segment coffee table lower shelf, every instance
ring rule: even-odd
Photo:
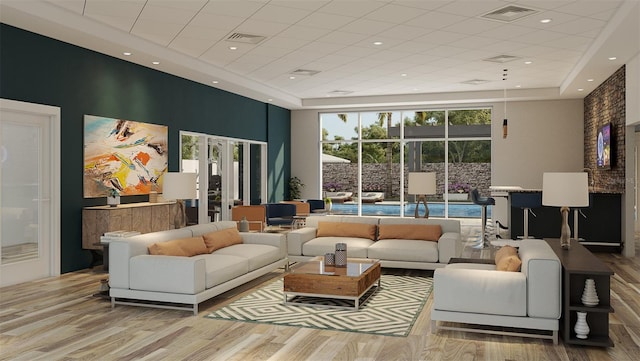
[[[325,294],[290,292],[283,292],[284,296],[284,304],[294,306],[308,306],[324,308],[349,309],[357,310],[371,297],[375,294],[380,287],[380,278],[378,278],[377,282],[368,287],[363,293],[358,296],[346,296]],[[353,301],[353,306],[347,306],[324,304],[317,302],[319,298],[324,299]]]

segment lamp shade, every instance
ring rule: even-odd
[[[167,200],[175,199],[179,200],[184,199],[193,199],[197,198],[196,180],[197,174],[193,173],[166,172],[163,177],[163,198]]]
[[[436,192],[436,173],[432,172],[410,172],[408,176],[408,194],[420,195],[435,194]]]
[[[559,172],[555,173],[543,173],[543,180],[542,204],[546,206],[571,207],[585,207],[589,205],[588,174],[584,172]]]

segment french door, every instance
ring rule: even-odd
[[[0,99],[0,283],[1,287],[60,274],[59,180],[60,178],[59,161],[60,108]]]

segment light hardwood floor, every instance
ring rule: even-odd
[[[388,337],[363,334],[205,319],[207,313],[228,303],[262,283],[282,275],[282,271],[275,272],[251,283],[201,304],[199,316],[192,316],[190,312],[123,306],[111,310],[110,301],[93,296],[105,274],[96,269],[65,274],[59,277],[0,289],[0,360],[316,360],[574,360],[640,360],[640,257],[628,259],[616,254],[598,254],[615,272],[612,282],[612,303],[615,310],[610,319],[610,333],[616,347],[606,349],[560,345],[555,346],[548,340],[442,331],[432,335],[430,328],[431,296],[408,337]],[[428,271],[398,271],[430,275]]]

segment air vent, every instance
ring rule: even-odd
[[[480,18],[509,23],[514,21],[534,14],[540,12],[534,9],[521,7],[517,6],[510,5],[505,7],[501,8],[480,16]]]
[[[328,95],[332,96],[336,96],[347,95],[353,93],[353,91],[343,90],[335,90],[328,93]]]
[[[462,82],[461,82],[462,84],[477,85],[484,84],[489,82],[489,80],[477,79],[474,79]]]
[[[233,33],[227,37],[226,41],[242,43],[249,44],[257,44],[267,38],[264,36],[247,34],[239,33]]]
[[[295,75],[302,76],[312,76],[317,74],[321,71],[314,70],[302,69],[297,69],[293,71],[289,74]]]
[[[510,55],[508,55],[502,54],[504,55],[500,55],[482,60],[485,61],[499,63],[505,63],[519,59],[521,59],[521,57],[514,56]]]

